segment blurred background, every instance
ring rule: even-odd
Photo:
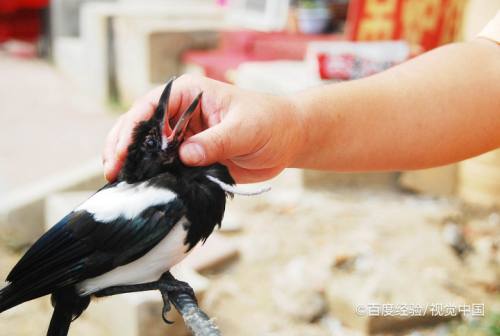
[[[4,279],[21,254],[44,231],[104,183],[100,157],[106,134],[118,116],[145,92],[176,74],[196,73],[250,89],[284,95],[323,84],[369,76],[440,45],[473,38],[500,8],[499,0],[217,0],[105,0],[0,0],[0,279]],[[423,171],[344,174],[290,169],[270,182],[274,190],[262,196],[231,200],[221,229],[175,269],[175,275],[193,284],[203,309],[215,319],[224,335],[457,335],[500,336],[500,154],[497,150],[457,164]],[[98,300],[73,324],[70,335],[174,336],[187,335],[179,316],[173,326],[166,326],[161,319],[161,299],[158,293],[139,293]],[[45,335],[51,312],[48,297],[24,304],[0,315],[0,336]]]

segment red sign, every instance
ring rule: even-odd
[[[41,9],[47,7],[49,2],[48,0],[0,0],[0,43],[12,39],[17,39],[29,41],[35,41],[40,35],[42,27],[42,14]]]
[[[10,13],[18,10],[25,9],[40,9],[48,6],[50,0],[0,0],[0,14]]]
[[[348,38],[352,40],[406,40],[411,46],[419,46],[424,50],[429,50],[443,44],[455,41],[459,36],[466,0],[351,0],[348,13]]]

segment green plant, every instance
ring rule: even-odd
[[[492,314],[489,319],[490,320],[489,323],[488,328],[489,336],[500,336],[500,313],[495,313],[497,314]]]
[[[305,8],[310,9],[317,8],[321,8],[325,6],[324,2],[320,0],[300,0],[299,3],[298,2],[300,8]]]
[[[455,322],[451,323],[449,336],[500,336],[500,312],[496,312],[490,314],[487,316],[478,320]]]

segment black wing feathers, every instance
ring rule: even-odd
[[[46,233],[30,248],[8,275],[7,280],[15,291],[9,291],[16,297],[9,300],[19,303],[48,294],[59,288],[75,284],[85,279],[102,274],[116,267],[130,262],[143,255],[160,242],[185,213],[184,205],[179,199],[175,199],[167,204],[150,208],[132,220],[122,218],[106,223],[95,221],[92,215],[84,211],[72,212]]]
[[[204,242],[210,236],[216,225],[220,226],[225,209],[225,203],[226,193],[216,184],[207,180],[206,175],[211,175],[226,183],[231,184],[235,183],[225,166],[218,164],[205,167],[187,167],[184,169],[185,177],[180,181],[176,191],[189,208],[187,215],[190,225],[186,239],[190,250],[200,241]]]
[[[79,220],[80,216],[72,213],[65,217],[57,224],[41,237],[25,254],[15,266],[7,277],[7,281],[12,282],[34,278],[36,270],[40,272],[44,272],[52,270],[54,266],[69,262],[77,255],[82,255],[92,252],[89,248],[81,242],[75,239],[67,228],[68,223],[72,221]]]

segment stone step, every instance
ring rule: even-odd
[[[89,71],[81,84],[89,92],[104,101],[114,95],[125,105],[129,105],[158,81],[164,83],[171,76],[180,72],[179,55],[187,47],[206,47],[215,44],[216,30],[225,27],[224,11],[212,5],[195,1],[185,1],[181,4],[175,3],[164,3],[126,2],[104,3],[94,1],[86,3],[81,7],[80,18],[80,31],[81,45],[84,62],[81,66]],[[205,32],[203,36],[195,37],[194,32]]]
[[[455,194],[458,182],[458,166],[456,165],[449,165],[441,167],[406,172],[402,173],[399,179],[399,184],[404,188],[416,192],[436,196],[451,196]]]
[[[70,212],[80,204],[90,197],[95,191],[87,190],[80,191],[66,192],[60,192],[49,195],[46,199],[45,204],[45,230],[49,230],[53,226],[66,215]]]
[[[70,201],[59,206],[60,200],[56,199],[51,201],[54,205],[47,208],[45,206],[47,196],[62,191],[71,191],[85,189],[96,190],[102,186],[105,182],[103,177],[101,164],[99,158],[82,165],[78,168],[61,175],[46,178],[25,188],[19,189],[6,195],[5,199],[0,205],[0,240],[12,247],[17,248],[30,244],[40,236],[47,228],[45,224],[46,209],[50,208],[50,223],[55,224],[57,216],[61,216],[73,208],[75,204]],[[74,201],[80,200],[82,196],[75,197]],[[89,191],[84,194],[88,195]],[[58,208],[57,212],[54,208]]]
[[[9,245],[18,248],[28,244],[38,237],[43,230],[44,200],[46,195],[58,191],[85,188],[95,189],[104,183],[101,164],[99,156],[107,133],[113,124],[116,117],[109,114],[104,106],[86,96],[66,77],[62,75],[50,64],[38,59],[20,60],[0,53],[0,74],[10,80],[0,82],[0,162],[0,179],[2,184],[0,194],[0,238]]]
[[[342,173],[308,170],[304,170],[303,175],[304,188],[312,189],[331,190],[337,188],[375,188],[390,189],[396,187],[398,174],[393,172],[383,173]]]

